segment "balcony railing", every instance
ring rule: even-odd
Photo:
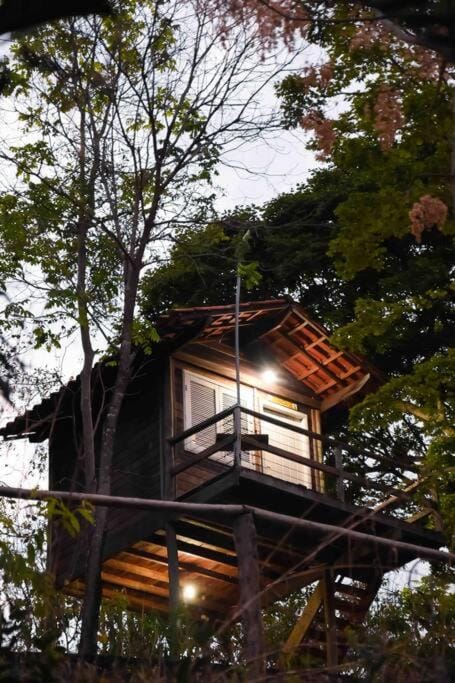
[[[363,504],[383,510],[405,509],[408,516],[410,512],[420,519],[433,512],[431,500],[423,511],[416,512],[411,493],[419,483],[408,478],[405,489],[393,487],[379,479],[376,465],[382,462],[383,470],[389,463],[387,457],[371,451],[366,452],[329,436],[325,436],[256,411],[236,405],[217,414],[169,439],[170,459],[165,476],[166,497],[173,499],[178,498],[200,487],[232,469],[251,471],[313,490],[341,501],[349,500],[355,493],[357,500],[361,499]],[[374,473],[369,476],[350,471],[342,465],[347,454],[354,455],[359,470],[365,464],[365,470]]]

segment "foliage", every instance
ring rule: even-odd
[[[26,38],[16,37],[9,66],[11,101],[22,137],[14,144],[7,140],[2,155],[15,177],[0,195],[0,242],[8,256],[0,266],[0,279],[14,289],[22,286],[14,305],[5,311],[5,324],[29,322],[35,348],[56,349],[77,330],[85,359],[80,377],[84,479],[87,490],[110,494],[113,452],[117,423],[139,345],[149,354],[158,335],[151,324],[134,320],[138,288],[143,273],[161,261],[164,245],[182,225],[205,223],[212,214],[213,184],[223,149],[256,137],[276,124],[276,115],[258,110],[256,98],[278,71],[274,54],[257,61],[258,40],[252,32],[231,22],[229,36],[213,25],[213,13],[203,5],[178,0],[161,2],[114,1],[115,17],[73,19],[38,28]],[[98,587],[107,511],[98,506],[87,552],[81,638],[83,655],[96,647],[96,618],[99,599]],[[92,401],[92,368],[100,346],[116,352],[113,384],[94,416]],[[68,511],[51,505],[67,528],[76,533],[87,510]],[[30,293],[38,292],[41,311],[37,312]],[[250,279],[256,277],[253,266],[244,265]],[[243,87],[246,79],[255,84],[247,92]]]
[[[274,2],[275,22],[265,10],[245,16],[252,3],[229,4],[233,16],[257,20],[259,39],[239,43],[227,14],[192,10],[189,24],[185,3],[128,2],[118,3],[117,19],[74,20],[38,29],[15,43],[5,85],[17,112],[23,138],[5,147],[1,158],[14,169],[15,180],[0,196],[0,241],[5,256],[0,266],[0,284],[27,285],[3,311],[3,327],[8,333],[29,325],[36,348],[56,349],[76,329],[87,331],[108,350],[130,342],[150,352],[157,336],[151,319],[170,306],[233,302],[235,276],[240,273],[251,298],[292,294],[333,331],[336,344],[365,354],[391,376],[389,382],[352,411],[350,428],[358,431],[358,445],[375,438],[375,448],[388,457],[388,466],[367,473],[392,485],[419,470],[436,501],[448,537],[453,531],[453,382],[455,370],[451,341],[454,322],[453,247],[455,200],[453,184],[453,68],[439,58],[386,32],[384,23],[367,23],[352,3],[310,3],[320,14],[308,16],[302,4]],[[261,86],[232,118],[228,96],[259,68],[259,80],[264,79],[266,59],[257,66],[257,55],[279,35],[288,43],[302,35],[324,49],[324,60],[281,82],[284,124],[312,130],[310,145],[326,163],[293,192],[273,200],[263,207],[243,207],[224,217],[213,216],[213,184],[223,147],[273,126],[268,116],[252,121],[248,110]],[[369,667],[359,675],[400,677],[399,665],[411,680],[431,680],[432,670],[421,662],[426,656],[434,669],[452,666],[442,640],[454,605],[446,585],[430,578],[417,592],[407,591],[376,613],[365,641],[357,645]],[[23,543],[19,553],[3,540],[2,571],[6,588],[4,606],[12,616],[1,632],[7,646],[46,649],[54,656],[59,638],[75,632],[75,605],[54,593],[49,577],[32,569],[43,550],[43,531],[32,525],[22,537],[5,514],[4,529]],[[104,654],[135,656],[147,649],[165,658],[169,651],[169,636],[159,618],[125,613],[121,596],[102,611],[100,644]],[[179,625],[182,665],[190,667],[194,656],[208,653],[222,662],[236,662],[243,635],[240,629],[218,633],[181,615]],[[283,640],[288,621],[305,601],[302,593],[268,611],[265,619],[271,646]],[[223,41],[228,56],[219,79],[209,58],[200,79],[187,80],[195,34],[200,57]],[[62,508],[50,501],[51,511],[74,533],[90,511]],[[348,431],[345,411],[333,411],[328,428],[342,435]],[[142,277],[141,320],[134,320],[135,288]],[[290,25],[275,11],[283,7],[298,11]],[[43,308],[37,315],[29,291],[40,292]],[[418,32],[417,18],[400,17],[401,25]],[[428,628],[429,604],[437,616],[435,631]],[[173,241],[168,260],[164,257],[163,240]],[[357,490],[350,490],[349,496],[361,503]]]
[[[0,522],[2,533],[0,571],[2,586],[0,635],[2,639],[2,648],[11,652],[24,651],[46,652],[49,657],[42,660],[43,666],[53,666],[58,658],[58,648],[63,646],[65,649],[73,647],[78,609],[75,601],[63,595],[55,588],[52,577],[46,572],[45,565],[46,528],[47,518],[36,505],[28,505],[25,509],[23,503],[12,502],[2,500]]]
[[[316,41],[329,30],[340,25],[366,35],[367,41],[371,34],[375,35],[379,30],[388,31],[410,47],[422,47],[436,52],[447,61],[455,62],[454,43],[453,10],[448,0],[408,0],[397,5],[393,0],[351,0],[347,2],[340,0],[271,0],[265,3],[258,0],[247,0],[241,4],[234,0],[228,0],[227,9],[237,20],[254,22],[265,46],[272,45],[281,40],[290,45],[298,37]],[[217,7],[219,0],[210,0]]]
[[[356,638],[354,645],[357,654],[362,662],[357,680],[367,680],[372,682],[388,680],[395,680],[399,682],[410,681],[414,683],[437,683],[452,680],[455,672],[455,655],[453,643],[453,628],[455,616],[455,596],[446,580],[429,576],[422,579],[419,585],[392,592],[376,605],[369,618],[363,633]]]
[[[383,467],[365,469],[354,457],[345,464],[360,474],[383,477],[390,485],[404,483],[411,473],[421,472],[444,514],[446,530],[450,538],[454,526],[448,511],[452,500],[453,444],[453,332],[455,321],[453,266],[455,225],[453,183],[453,67],[434,55],[402,41],[381,25],[347,21],[352,8],[333,2],[332,21],[321,22],[309,37],[325,50],[320,64],[310,64],[302,73],[286,77],[279,87],[285,125],[296,126],[326,119],[326,112],[335,112],[330,121],[330,145],[323,138],[323,130],[316,127],[316,137],[309,141],[310,148],[324,152],[327,164],[313,172],[307,183],[261,207],[243,207],[194,235],[187,231],[171,253],[171,260],[156,271],[156,278],[144,282],[142,305],[146,315],[159,312],[158,302],[185,304],[185,285],[191,282],[191,305],[233,301],[235,245],[239,231],[250,230],[249,260],[256,263],[262,280],[243,295],[250,299],[291,294],[334,333],[333,340],[339,346],[364,355],[390,376],[390,381],[353,410],[349,426],[346,412],[338,408],[328,416],[326,427],[360,446],[372,446],[386,458]],[[352,485],[348,495],[359,496]],[[435,470],[435,462],[445,465]]]
[[[390,374],[390,381],[351,412],[351,429],[372,432],[400,424],[405,433],[409,424],[418,426],[419,440],[427,445],[420,476],[430,475],[426,484],[446,512],[452,499],[450,453],[453,460],[453,384],[455,376],[453,360],[454,293],[453,264],[455,223],[455,197],[453,181],[454,115],[453,67],[441,59],[404,42],[381,26],[327,25],[317,36],[327,53],[327,62],[297,78],[290,78],[281,85],[285,118],[291,126],[315,109],[322,117],[335,99],[343,93],[343,107],[331,124],[334,135],[326,157],[335,167],[349,172],[353,190],[336,208],[337,231],[327,250],[340,277],[353,282],[362,273],[377,285],[364,287],[355,299],[352,320],[335,332],[334,340],[338,345],[368,356]],[[433,451],[443,454],[448,466],[434,473]],[[450,539],[454,527],[447,517],[446,530]],[[334,16],[343,19],[343,8],[337,8]],[[317,132],[313,147],[320,147]],[[402,421],[407,414],[411,422]]]

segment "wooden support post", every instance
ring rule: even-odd
[[[345,494],[344,481],[342,476],[338,476],[336,483],[336,490],[337,498],[344,503],[345,499]],[[334,451],[335,459],[335,466],[337,470],[342,471],[343,467],[342,452],[340,447],[335,447]]]
[[[175,528],[171,522],[166,524],[166,538],[169,585],[169,641],[170,656],[171,662],[175,662],[178,657],[178,650],[177,618],[180,601],[179,570],[178,561],[178,549]]]
[[[239,588],[239,601],[242,608],[242,615],[245,633],[246,644],[245,649],[245,657],[250,678],[256,680],[261,680],[265,675],[265,647],[261,609],[259,560],[256,535],[256,530],[252,513],[243,513],[236,518],[234,524],[234,537],[237,555]]]
[[[334,579],[332,570],[325,570],[322,582],[325,626],[326,634],[326,662],[329,669],[338,665],[337,630],[334,603]]]

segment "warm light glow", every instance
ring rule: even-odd
[[[273,369],[269,368],[266,368],[262,373],[262,379],[268,384],[272,384],[276,382],[278,378],[277,374]]]
[[[195,585],[190,583],[183,586],[182,594],[185,601],[190,602],[194,600],[197,596],[197,590]]]

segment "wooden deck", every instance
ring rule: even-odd
[[[418,554],[396,548],[387,548],[372,541],[368,543],[347,540],[345,536],[298,529],[285,529],[281,526],[263,522],[259,519],[257,523],[261,594],[262,606],[266,605],[320,579],[328,567],[336,574],[350,577],[354,581],[363,581],[370,575],[372,566],[383,574],[416,558]],[[243,468],[238,471],[230,469],[179,499],[190,502],[248,504],[302,518],[331,524],[340,528],[348,527],[376,536],[438,549],[442,542],[441,536],[417,523],[410,524],[386,513],[353,506],[320,493]],[[196,597],[186,605],[197,616],[205,615],[213,621],[239,618],[239,601],[236,554],[232,528],[228,524],[212,523],[196,518],[175,519],[177,537],[180,583],[183,593],[187,583],[195,587]],[[168,612],[169,587],[168,566],[165,531],[159,521],[146,538],[107,560],[103,566],[103,593],[108,598],[122,593],[133,609]],[[78,580],[69,586],[70,592],[79,593],[84,589]]]
[[[307,458],[271,445],[265,435],[236,433],[217,434],[217,428],[212,429],[213,441],[197,453],[186,450],[184,444],[195,434],[233,418],[228,424],[241,425],[241,413],[299,432],[325,446],[327,453],[351,447],[309,430],[295,427],[239,406],[233,406],[168,440],[170,449],[162,487],[170,499],[196,503],[245,505],[329,525],[331,530],[286,526],[257,516],[256,525],[261,605],[265,606],[305,586],[323,580],[329,570],[340,591],[346,589],[346,580],[352,588],[378,586],[384,574],[419,557],[418,546],[435,549],[444,544],[441,535],[424,527],[425,515],[417,515],[418,521],[407,521],[399,517],[412,500],[406,490],[399,491],[383,484],[378,478],[365,478],[344,469],[338,461],[333,465],[322,459],[322,448],[311,450],[318,456]],[[180,591],[185,602],[186,586],[191,585],[195,595],[185,603],[196,617],[204,615],[212,621],[237,620],[240,614],[237,552],[232,519],[187,517],[175,517],[170,520],[176,535]],[[169,612],[170,580],[165,519],[160,515],[151,514],[142,538],[127,547],[112,549],[103,565],[103,592],[106,597],[123,595],[131,608]],[[316,474],[307,480],[315,485],[311,488],[282,476],[270,476],[249,461],[246,467],[242,458],[245,452],[272,453],[275,459],[310,469]],[[376,507],[360,507],[345,501],[345,481],[377,497]],[[415,549],[382,544],[380,539],[413,544]],[[343,533],[346,528],[367,534],[367,538],[353,538]],[[67,589],[79,595],[84,590],[81,581],[75,581]],[[369,451],[365,456],[369,461],[376,456]],[[261,464],[261,458],[256,457],[254,462]],[[178,483],[182,473],[184,485]]]

